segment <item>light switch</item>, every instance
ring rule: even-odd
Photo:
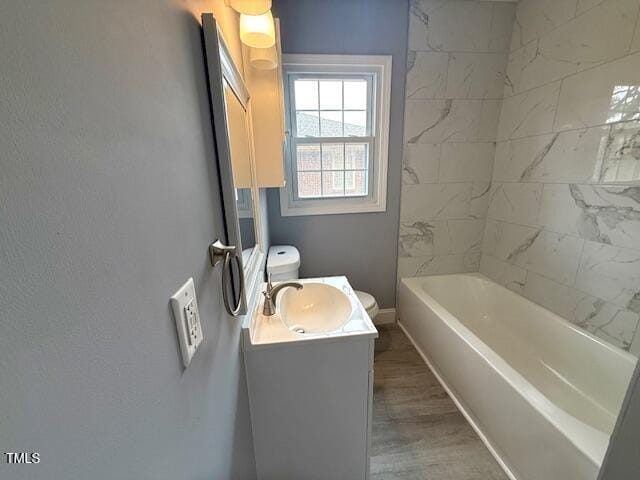
[[[184,366],[188,367],[194,354],[202,342],[203,338],[193,279],[189,278],[185,284],[172,296],[170,300],[174,315],[181,349]]]

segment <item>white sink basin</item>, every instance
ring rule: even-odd
[[[279,304],[279,312],[283,322],[292,331],[300,333],[317,333],[333,331],[343,326],[349,319],[352,313],[351,303],[347,295],[336,287],[322,283],[304,282],[301,291],[293,288],[288,288],[281,293],[281,300]]]
[[[246,351],[290,344],[299,345],[316,345],[320,342],[329,341],[340,338],[345,339],[351,337],[377,337],[377,332],[369,317],[359,301],[346,277],[342,276],[295,280],[303,285],[303,291],[292,288],[286,288],[277,295],[276,314],[271,316],[263,315],[264,300],[256,301],[254,309],[248,323],[243,325],[243,347]],[[266,289],[266,285],[256,292]]]

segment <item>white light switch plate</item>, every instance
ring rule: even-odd
[[[199,313],[193,279],[189,278],[185,284],[172,296],[170,300],[174,315],[181,349],[184,366],[188,367],[192,358],[203,339]]]

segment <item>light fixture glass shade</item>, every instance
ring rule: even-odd
[[[241,14],[240,19],[240,37],[242,42],[247,45],[254,48],[268,48],[275,45],[275,31],[273,17],[269,10],[266,14],[256,16]]]
[[[274,69],[278,66],[278,62],[277,53],[275,45],[268,48],[250,48],[250,63],[253,68],[264,70],[269,70]]]
[[[260,15],[264,14],[271,9],[272,4],[272,0],[226,0],[227,5],[228,5],[235,10],[240,13],[250,15]]]

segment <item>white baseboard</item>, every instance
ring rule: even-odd
[[[374,325],[379,325],[395,323],[396,321],[396,308],[390,308],[388,309],[380,309],[376,316],[373,320]]]

